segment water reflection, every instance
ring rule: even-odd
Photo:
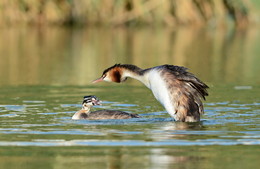
[[[63,148],[55,148],[55,147],[51,149],[47,147],[44,150],[39,147],[29,147],[25,148],[17,147],[16,150],[16,156],[11,157],[7,155],[2,156],[0,160],[0,167],[3,168],[27,168],[25,169],[35,168],[40,165],[40,169],[45,167],[58,169],[65,168],[73,168],[77,167],[84,168],[106,169],[135,168],[154,169],[161,168],[172,168],[172,164],[179,165],[184,163],[188,165],[192,164],[195,160],[200,158],[193,155],[188,155],[184,153],[188,153],[185,147],[183,150],[176,148],[155,148],[147,149],[140,147],[139,148],[133,147],[132,149],[128,149],[124,147],[110,147],[112,148],[104,147],[97,147],[93,148],[87,147],[78,147],[65,149]],[[13,148],[11,151],[15,151]]]
[[[68,148],[60,147],[45,147],[44,149],[41,147],[16,147],[12,148],[0,147],[1,152],[4,152],[0,159],[0,168],[19,168],[23,169],[46,168],[53,168],[57,169],[64,168],[72,168],[105,169],[115,169],[126,168],[133,169],[138,168],[149,169],[166,168],[164,169],[173,168],[181,169],[184,168],[216,168],[223,167],[228,169],[232,169],[235,165],[236,168],[247,168],[245,167],[255,168],[258,166],[256,162],[258,155],[256,150],[258,146],[215,146],[193,147],[184,146],[180,147],[147,148],[141,147],[133,147],[129,149],[125,147],[72,147]]]
[[[5,29],[1,30],[0,51],[0,85],[87,85],[94,79],[100,75],[103,69],[116,63],[130,63],[145,68],[167,63],[170,64],[182,65],[188,67],[204,81],[218,83],[224,82],[250,84],[259,84],[258,72],[260,71],[258,65],[260,52],[258,46],[260,40],[259,31],[253,28],[243,31],[192,29],[184,28],[179,30],[159,29],[121,29],[117,28],[113,29],[95,28],[84,29],[52,28],[47,27],[42,29],[24,28],[17,29],[15,28]]]
[[[182,155],[176,155],[179,153],[172,154],[174,151],[178,153],[178,150],[173,150],[165,148],[157,148],[145,149],[141,151],[136,148],[132,148],[132,150],[127,149],[123,147],[118,147],[114,148],[104,148],[103,152],[101,149],[93,150],[92,149],[93,155],[90,155],[91,151],[84,151],[86,152],[84,156],[77,157],[71,158],[66,158],[66,156],[59,155],[55,157],[55,168],[62,168],[72,163],[76,163],[83,164],[90,167],[87,168],[103,168],[110,169],[133,168],[147,168],[152,169],[163,168],[167,169],[168,168],[172,168],[172,164],[180,164],[185,162],[188,163],[193,161],[197,157],[193,157]]]

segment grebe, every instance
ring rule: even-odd
[[[136,118],[140,118],[140,116],[136,114],[131,114],[126,112],[115,110],[101,110],[92,112],[91,113],[90,108],[95,105],[100,105],[100,100],[95,96],[91,95],[89,96],[85,96],[83,101],[82,104],[82,109],[75,113],[72,117],[73,120],[84,119],[96,120],[99,119],[123,119]]]
[[[187,71],[187,68],[179,66],[171,65],[163,65],[150,68],[146,69],[142,69],[134,65],[126,64],[116,64],[113,66],[105,69],[101,77],[93,81],[94,84],[101,81],[116,82],[118,83],[123,82],[129,77],[136,79],[140,81],[151,90],[157,100],[163,105],[166,110],[176,121],[189,122],[195,122],[200,121],[200,117],[204,112],[203,105],[201,99],[202,97],[205,101],[205,96],[209,96],[207,90],[208,86],[191,73]]]

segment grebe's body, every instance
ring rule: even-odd
[[[208,95],[207,90],[208,86],[192,74],[187,71],[187,68],[171,65],[164,65],[142,70],[138,67],[134,65],[121,64],[117,64],[109,68],[104,71],[102,77],[93,82],[106,81],[110,81],[119,83],[125,81],[129,77],[136,79],[140,81],[150,89],[151,89],[155,97],[165,108],[168,113],[177,121],[189,122],[193,122],[200,121],[200,116],[204,113],[203,106],[201,99]]]
[[[106,119],[123,119],[136,118],[140,118],[140,116],[136,114],[133,114],[121,111],[115,110],[100,110],[91,112],[90,109],[93,105],[100,105],[100,101],[94,96],[85,96],[82,105],[82,109],[77,112],[73,115],[72,119],[76,120],[83,119],[95,120]]]

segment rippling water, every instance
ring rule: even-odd
[[[256,101],[252,102],[241,101],[239,100],[219,102],[210,101],[205,103],[205,109],[206,113],[203,117],[201,122],[197,123],[188,123],[174,122],[167,113],[153,98],[146,88],[130,86],[122,87],[115,86],[110,90],[112,94],[119,89],[118,96],[104,96],[103,106],[98,106],[92,109],[114,109],[127,111],[131,113],[138,113],[143,118],[137,119],[109,120],[71,120],[72,115],[81,108],[81,103],[82,95],[94,94],[98,96],[106,92],[105,89],[89,87],[84,88],[72,87],[26,87],[21,91],[16,91],[14,87],[5,90],[14,90],[17,92],[9,94],[21,97],[9,97],[1,100],[8,104],[1,105],[0,109],[1,125],[0,133],[3,134],[0,143],[1,146],[82,146],[90,145],[95,146],[167,146],[171,145],[178,146],[182,145],[186,146],[207,145],[260,145],[260,110],[259,112],[260,103]],[[247,91],[243,91],[245,95],[248,92],[259,92],[259,88],[254,88]],[[74,94],[65,98],[63,94],[71,90]],[[129,96],[126,90],[138,90],[134,94]],[[237,89],[231,89],[236,93]],[[132,100],[135,96],[134,105]],[[38,97],[36,101],[34,97]]]
[[[185,31],[167,33],[159,31],[156,37],[151,38],[154,32],[145,32],[120,31],[115,43],[110,43],[115,36],[115,32],[110,33],[103,30],[85,32],[81,30],[73,32],[69,36],[67,31],[48,31],[43,34],[46,39],[42,38],[42,34],[27,36],[27,32],[12,33],[8,30],[6,35],[13,44],[11,49],[3,43],[0,47],[0,93],[0,168],[19,168],[23,169],[38,168],[128,168],[255,168],[259,167],[260,123],[260,92],[257,60],[258,48],[254,48],[257,33],[249,31],[248,35],[216,36],[220,39],[201,33],[201,41],[195,44],[195,48],[188,48],[198,37],[193,32]],[[155,99],[150,91],[139,83],[129,80],[124,84],[101,83],[97,85],[91,85],[90,81],[98,77],[104,68],[118,62],[137,64],[142,67],[147,67],[167,63],[187,66],[197,75],[210,86],[210,95],[205,102],[205,114],[199,123],[189,123],[175,122]],[[137,119],[115,120],[71,120],[72,115],[81,108],[82,97],[86,95],[97,95],[103,102],[102,106],[97,106],[92,109],[116,109],[138,114],[143,118]],[[28,41],[30,48],[19,43]],[[148,38],[151,43],[144,45]],[[151,59],[147,59],[146,55],[151,55]],[[15,52],[20,51],[21,57]],[[185,57],[188,51],[190,57]],[[72,41],[68,48],[65,46]],[[108,54],[112,52],[115,56]]]
[[[0,131],[1,139],[0,143],[1,163],[1,168],[34,168],[41,164],[41,168],[58,166],[58,168],[81,166],[87,165],[91,168],[115,168],[119,166],[125,168],[135,168],[136,166],[144,168],[167,168],[185,166],[190,168],[205,167],[219,168],[245,167],[255,167],[258,163],[248,163],[257,160],[260,141],[260,123],[259,100],[253,101],[246,98],[238,99],[244,95],[252,93],[259,93],[259,88],[255,87],[248,90],[241,90],[239,95],[235,88],[231,88],[231,99],[219,101],[220,94],[227,88],[217,87],[211,89],[215,96],[210,97],[205,104],[205,113],[201,122],[193,123],[174,122],[158,103],[152,97],[150,91],[144,87],[136,86],[112,86],[108,91],[102,87],[63,87],[43,86],[41,87],[2,87],[1,90],[7,92],[5,97],[1,97],[1,101],[5,103],[0,106],[1,117]],[[89,94],[95,94],[103,100],[103,106],[98,106],[92,109],[117,109],[140,114],[143,118],[137,119],[113,120],[71,120],[71,116],[80,109],[82,96]],[[240,165],[235,165],[240,158]],[[109,95],[115,92],[119,95]],[[134,91],[132,94],[126,91]],[[219,165],[220,160],[224,163]],[[238,98],[233,101],[233,97]]]

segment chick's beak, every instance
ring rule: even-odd
[[[97,79],[93,81],[91,82],[93,83],[97,83],[103,81],[103,77],[101,77]]]
[[[100,100],[92,100],[93,105],[102,105]]]

